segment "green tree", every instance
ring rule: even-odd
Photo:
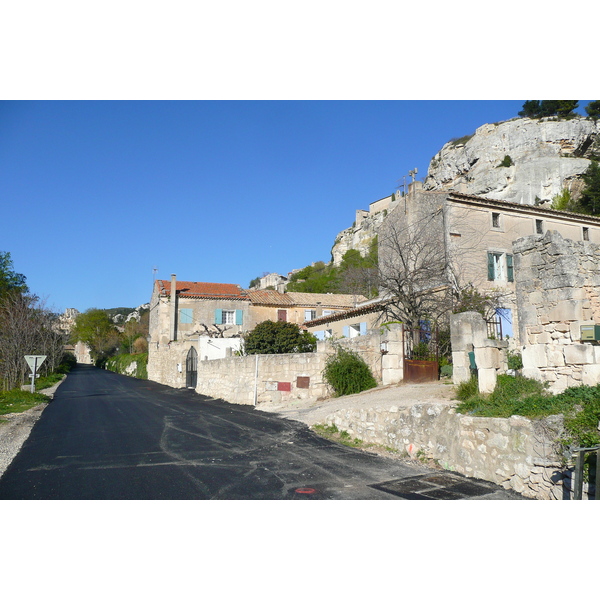
[[[600,100],[596,100],[589,103],[585,108],[586,112],[590,118],[596,120],[600,118]]]
[[[583,191],[579,200],[580,205],[589,212],[589,214],[595,215],[600,214],[600,167],[597,161],[592,160],[586,171],[582,174],[582,178],[586,186]]]
[[[523,110],[518,113],[519,116],[534,118],[557,116],[561,118],[567,118],[573,115],[575,110],[578,106],[578,100],[528,100],[523,105]]]
[[[523,105],[522,110],[518,114],[519,116],[529,118],[535,118],[539,117],[540,113],[540,100],[527,100]]]
[[[74,343],[81,341],[88,345],[92,355],[97,362],[105,359],[116,351],[120,341],[120,337],[118,331],[112,322],[106,311],[99,309],[91,308],[77,316],[71,335],[71,341]]]
[[[307,267],[292,275],[286,289],[293,292],[318,293],[327,293],[335,290],[337,279],[337,270],[330,264],[328,265],[321,261]]]
[[[281,321],[276,322],[270,321],[264,321],[256,326],[253,330],[244,336],[244,350],[245,354],[279,354],[309,352],[315,352],[317,340],[314,335],[306,331],[301,331],[298,325],[293,323]]]
[[[11,292],[16,292],[20,294],[24,294],[28,292],[28,287],[26,284],[26,277],[23,275],[15,272],[13,268],[13,263],[9,252],[0,252],[0,299]]]

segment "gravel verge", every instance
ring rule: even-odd
[[[0,427],[0,478],[13,460],[30,434],[33,427],[48,404],[40,404],[28,410],[20,413],[12,413],[1,416]],[[56,390],[59,386],[66,378],[66,377],[50,388],[39,391],[52,399]]]

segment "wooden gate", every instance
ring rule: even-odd
[[[422,322],[421,327],[417,328],[411,328],[403,327],[404,369],[404,382],[419,383],[431,381],[437,381],[439,378],[439,354],[438,333],[437,328],[433,328],[428,322]]]
[[[186,362],[186,387],[195,389],[197,385],[198,354],[195,348],[191,347],[187,355]]]

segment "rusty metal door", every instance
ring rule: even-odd
[[[438,330],[426,322],[423,322],[419,328],[411,328],[403,327],[404,367],[404,382],[419,383],[439,380],[439,357]]]

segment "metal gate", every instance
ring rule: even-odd
[[[427,322],[422,322],[420,327],[416,328],[411,328],[403,327],[404,371],[404,381],[415,383],[419,383],[431,381],[437,381],[439,378],[439,354],[438,331]]]
[[[187,355],[186,362],[186,387],[195,389],[197,385],[198,354],[195,348],[191,347]]]

